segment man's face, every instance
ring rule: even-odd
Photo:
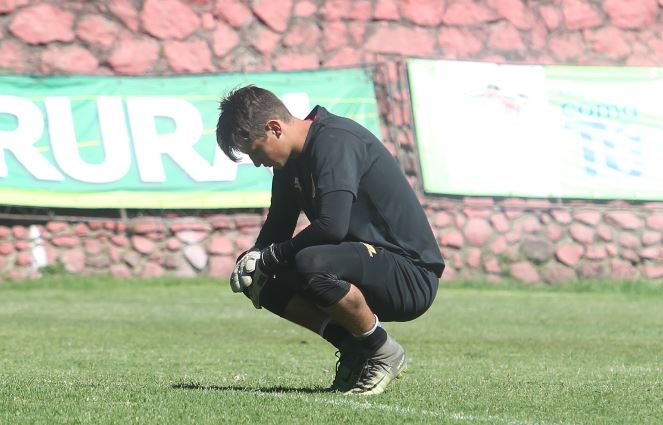
[[[265,136],[254,140],[241,147],[240,151],[249,156],[256,167],[262,166],[280,168],[287,162],[289,155],[280,125],[269,125],[274,121],[270,121],[266,127]]]

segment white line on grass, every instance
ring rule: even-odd
[[[308,403],[319,403],[340,406],[345,406],[355,409],[377,410],[404,415],[420,415],[447,419],[460,422],[479,422],[500,423],[508,425],[552,425],[548,423],[527,421],[508,417],[491,415],[483,416],[468,415],[461,413],[448,412],[443,410],[438,411],[419,409],[394,405],[381,404],[368,401],[358,401],[350,399],[334,398],[326,398],[315,396],[311,396],[303,394],[254,391],[257,396],[280,397],[286,397],[297,398]]]

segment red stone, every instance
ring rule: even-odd
[[[585,30],[585,38],[587,43],[595,51],[602,54],[611,59],[616,60],[622,59],[631,53],[631,49],[628,43],[625,39],[625,34],[620,30],[614,27],[605,27],[595,31]]]
[[[361,65],[365,62],[362,59],[362,53],[354,48],[348,47],[342,47],[337,51],[330,56],[323,62],[326,67],[341,67],[356,66]],[[386,144],[385,147],[389,148]]]
[[[541,224],[539,220],[535,217],[531,215],[527,215],[529,216],[524,217],[513,224],[513,229],[517,231],[521,231],[525,233],[532,234],[539,232],[541,228]]]
[[[571,215],[568,210],[567,210],[556,209],[551,211],[551,213],[553,217],[558,223],[563,224],[569,224],[573,221]]]
[[[78,249],[72,249],[63,252],[60,257],[61,260],[64,265],[66,270],[71,273],[78,273],[82,272],[85,268],[85,254],[82,250]]]
[[[402,0],[400,3],[401,16],[419,26],[437,26],[441,24],[445,15],[445,0]]]
[[[323,50],[328,51],[335,50],[344,46],[348,45],[347,32],[345,23],[337,21],[329,22],[323,29]]]
[[[446,227],[452,224],[452,217],[446,212],[438,212],[435,216],[434,222],[434,226],[437,228],[441,228]]]
[[[574,31],[572,30],[585,29],[599,26],[603,23],[603,19],[597,8],[587,1],[583,0],[563,0],[562,9],[567,30]]]
[[[645,259],[643,260],[663,261],[663,252],[661,247],[655,246],[651,246],[640,250],[639,254],[640,258]]]
[[[592,242],[594,238],[594,233],[593,229],[589,227],[582,224],[575,223],[570,226],[569,231],[572,238],[579,243],[588,244]]]
[[[646,232],[643,232],[641,237],[643,244],[647,246],[651,245],[655,245],[660,243],[663,236],[661,232],[648,231],[644,231]]]
[[[355,45],[361,46],[363,43],[366,30],[366,23],[363,21],[353,21],[348,23],[348,32],[351,38]]]
[[[530,47],[538,50],[543,49],[547,49],[547,41],[548,31],[546,27],[542,23],[538,22],[534,24],[532,31],[531,29],[530,43]],[[532,62],[537,64],[537,61]]]
[[[622,247],[627,248],[636,248],[640,246],[640,241],[638,237],[630,233],[621,233],[619,237],[619,243]]]
[[[257,17],[275,31],[282,33],[288,28],[292,7],[292,0],[258,0],[253,3],[252,10]]]
[[[208,31],[214,29],[216,22],[215,18],[213,14],[208,12],[206,12],[201,15],[201,27]]]
[[[550,5],[543,5],[539,7],[539,13],[545,24],[549,29],[553,30],[559,27],[561,20],[561,14],[558,8],[554,6]]]
[[[17,42],[13,40],[9,40],[3,43],[0,43],[0,68],[4,69],[8,72],[15,73],[22,73],[26,68],[27,59],[23,50]]]
[[[493,0],[492,2],[498,13],[512,23],[517,28],[523,30],[527,30],[532,28],[534,23],[534,18],[532,13],[522,0]]]
[[[71,248],[80,245],[80,241],[79,237],[75,236],[59,236],[52,239],[51,242],[54,246],[67,248]]]
[[[509,222],[504,214],[498,213],[499,214],[494,214],[490,217],[490,221],[494,229],[499,233],[503,233],[508,231],[510,227]]]
[[[312,15],[316,12],[317,8],[316,4],[312,2],[307,0],[298,1],[295,5],[293,12],[294,15],[298,17],[308,17]]]
[[[459,231],[455,230],[451,230],[443,233],[439,237],[439,242],[441,246],[447,247],[458,248],[463,248],[464,242],[463,235]]]
[[[16,265],[21,267],[28,266],[32,264],[32,257],[30,253],[25,251],[23,252],[19,252],[16,257],[15,262]]]
[[[558,247],[556,251],[556,256],[559,261],[564,264],[568,266],[573,267],[577,264],[584,253],[584,249],[582,246],[574,244],[566,244]]]
[[[217,1],[217,6],[215,10],[215,14],[223,19],[234,28],[239,28],[247,24],[253,20],[253,15],[250,9],[240,1],[234,0]]]
[[[233,271],[235,266],[235,262],[233,258],[226,256],[211,256],[209,259],[208,274],[213,277],[228,278]]]
[[[129,278],[133,275],[132,274],[130,270],[126,265],[122,264],[115,264],[110,267],[110,272],[113,277],[118,278]]]
[[[111,47],[120,31],[120,29],[117,24],[99,15],[85,15],[78,23],[76,31],[78,38],[98,47],[107,48]]]
[[[604,277],[606,274],[606,267],[602,263],[598,263],[591,262],[593,263],[587,263],[583,264],[580,270],[580,274],[583,278],[590,279],[596,279]]]
[[[305,53],[301,54],[297,53],[290,53],[283,55],[279,55],[274,61],[275,68],[280,71],[297,70],[303,70],[318,69],[320,66],[320,61],[318,57],[315,53]]]
[[[511,244],[518,242],[521,240],[522,234],[519,230],[511,230],[513,231],[508,232],[504,235],[507,242]]]
[[[606,223],[615,225],[623,229],[630,229],[628,230],[638,229],[642,226],[642,222],[633,212],[629,211],[613,211],[605,214],[605,219]]]
[[[213,229],[223,231],[227,230],[232,228],[232,221],[230,217],[226,215],[216,215],[208,217],[208,222]]]
[[[158,263],[150,261],[145,264],[141,272],[141,278],[154,278],[163,276],[165,273],[164,269]]]
[[[581,55],[584,51],[585,47],[584,41],[579,34],[571,33],[573,34],[567,34],[553,35],[549,43],[549,47],[551,51],[556,57],[562,61],[568,61]]]
[[[659,265],[647,264],[642,267],[643,274],[650,279],[654,279],[663,277],[663,265]]]
[[[370,0],[354,0],[352,9],[351,9],[349,18],[356,21],[362,22],[362,23],[370,20],[372,16],[372,5]]]
[[[648,228],[655,230],[663,230],[663,213],[654,213],[646,217],[645,221]]]
[[[545,232],[546,237],[553,242],[555,242],[561,239],[563,232],[560,226],[554,223],[551,223],[546,227]]]
[[[465,28],[447,27],[443,27],[438,34],[438,42],[444,54],[452,55],[458,58],[465,58],[480,52],[482,50],[483,44],[472,32]]]
[[[469,245],[479,247],[484,245],[492,235],[493,230],[486,220],[479,218],[471,218],[467,223],[464,229],[464,235],[466,240]]]
[[[75,234],[82,237],[89,235],[90,231],[90,230],[86,223],[77,223],[74,227],[73,229]]]
[[[183,230],[185,231],[180,231],[175,234],[178,239],[186,244],[194,244],[200,242],[206,238],[208,233],[205,231]]]
[[[265,28],[261,28],[254,33],[252,39],[252,45],[263,55],[270,58],[273,51],[279,42],[281,37],[280,34],[278,34]]]
[[[4,243],[0,243],[0,255],[5,256],[6,256],[14,252],[14,246],[12,243],[8,242],[2,242]]]
[[[616,245],[611,243],[609,243],[605,245],[605,246],[607,254],[611,257],[616,257],[618,253],[618,251]]]
[[[400,16],[397,0],[377,0],[373,14],[374,20],[379,21],[394,21],[399,20]]]
[[[7,14],[13,12],[17,8],[28,4],[30,0],[0,0],[0,14]]]
[[[51,221],[47,223],[45,227],[49,232],[53,234],[57,234],[66,231],[69,227],[68,223],[60,221]]]
[[[466,259],[467,265],[471,268],[479,268],[481,265],[481,250],[477,248],[469,248],[467,254],[467,261]]]
[[[613,240],[612,229],[609,227],[605,225],[601,225],[596,228],[596,232],[600,239],[604,241],[611,241]]]
[[[111,242],[117,246],[122,247],[127,247],[129,246],[129,242],[126,236],[122,235],[115,235],[111,237]]]
[[[324,17],[326,22],[330,22],[337,21],[345,19],[349,19],[351,14],[352,8],[352,2],[345,0],[326,0],[322,8],[321,13]]]
[[[132,233],[139,234],[145,234],[155,232],[160,232],[162,233],[167,231],[167,227],[166,227],[161,219],[155,217],[155,218],[140,219],[134,222],[131,228]]]
[[[633,280],[638,278],[639,276],[638,270],[632,265],[628,262],[622,260],[616,259],[611,259],[610,264],[611,271],[610,278],[618,280]]]
[[[504,51],[517,51],[526,49],[525,45],[519,31],[514,26],[506,22],[496,24],[490,27],[488,39],[488,46],[494,49]]]
[[[215,70],[214,66],[211,61],[211,53],[207,44],[204,40],[199,39],[195,39],[190,41],[168,41],[164,43],[164,55],[170,66],[176,73],[201,73]]]
[[[133,31],[137,31],[139,26],[138,13],[133,4],[132,0],[110,0],[109,5],[110,11],[122,21],[126,27]]]
[[[145,38],[141,39],[123,39],[111,54],[108,61],[113,70],[120,74],[135,75],[145,74],[153,65],[157,61],[159,54],[159,44],[152,39]]]
[[[496,258],[492,257],[484,260],[483,266],[485,273],[499,274],[503,271],[499,262]]]
[[[231,255],[234,251],[234,247],[231,241],[226,237],[215,236],[211,238],[207,249],[210,254]]]
[[[640,261],[640,257],[633,250],[629,249],[625,249],[621,251],[621,257],[626,260],[627,260],[633,264],[639,263]]]
[[[427,31],[421,28],[412,28],[401,26],[390,26],[386,24],[379,23],[371,36],[365,44],[364,48],[369,51],[383,53],[400,54],[408,56],[429,56],[434,52],[435,38]]]
[[[89,254],[94,255],[101,253],[103,249],[102,245],[99,240],[95,239],[88,239],[84,241],[84,248],[85,252]]]
[[[595,226],[599,223],[601,219],[601,215],[599,212],[590,210],[578,210],[573,213],[573,218],[578,221],[591,226]]]
[[[46,73],[86,74],[94,73],[97,69],[99,64],[95,56],[87,50],[79,46],[74,45],[61,47],[55,45],[51,45],[41,54],[41,72]]]
[[[552,265],[544,270],[542,274],[545,281],[549,283],[554,284],[565,283],[576,279],[576,276],[574,270],[563,266]]]
[[[482,2],[476,2],[472,0],[461,0],[451,3],[447,8],[443,17],[443,22],[447,25],[469,26],[486,22],[498,20],[499,16],[496,12],[489,8]]]
[[[607,252],[605,246],[601,245],[592,244],[587,246],[584,256],[588,259],[593,260],[601,260],[607,258]]]
[[[235,244],[239,250],[238,254],[242,252],[246,251],[253,247],[255,243],[255,238],[250,237],[248,236],[240,235],[235,238]]]
[[[16,250],[20,251],[24,251],[29,249],[30,247],[30,242],[29,242],[25,240],[18,240],[15,242],[15,246]]]
[[[131,236],[131,242],[135,250],[140,253],[145,255],[150,254],[154,251],[156,246],[154,242],[149,239],[145,237],[139,236]]]
[[[300,21],[292,26],[288,32],[283,38],[283,44],[287,47],[304,47],[311,48],[318,45],[321,36],[321,32],[315,22],[306,20],[304,21]]]
[[[72,28],[74,18],[73,14],[56,7],[50,4],[40,4],[17,11],[8,29],[15,35],[24,41],[29,44],[46,44],[55,41],[72,42],[75,38]]]
[[[29,235],[27,228],[27,227],[19,225],[15,225],[10,229],[12,229],[12,233],[15,239],[28,239]]]
[[[140,15],[143,26],[148,33],[160,39],[173,39],[182,40],[186,38],[200,27],[200,18],[187,6],[179,0],[146,0]]]
[[[516,279],[531,284],[536,283],[540,281],[540,277],[538,271],[533,265],[528,262],[519,262],[510,265],[510,275]]]
[[[631,0],[627,2],[622,0],[605,0],[602,5],[603,9],[609,16],[612,24],[617,27],[627,29],[634,29],[641,30],[656,23],[658,11],[658,7],[657,0]]]

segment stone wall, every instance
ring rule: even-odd
[[[371,66],[374,72],[385,144],[398,159],[415,189],[419,191],[417,159],[402,60],[406,56],[519,63],[661,65],[663,61],[663,0],[445,0],[244,0],[113,0],[94,2],[78,0],[56,1],[0,0],[0,73],[37,74],[157,75],[238,71],[278,71],[346,66]],[[511,277],[527,282],[558,282],[580,277],[630,279],[663,277],[663,203],[630,204],[553,203],[545,200],[428,198],[419,193],[448,263],[444,280],[484,278],[493,281]],[[50,264],[62,264],[73,273],[110,273],[116,276],[196,275],[227,276],[237,254],[253,243],[265,213],[232,214],[167,218],[173,214],[127,220],[5,220],[0,227],[0,279],[19,279],[37,275],[31,250],[37,242],[44,246]],[[30,237],[30,226],[39,231],[40,241]]]

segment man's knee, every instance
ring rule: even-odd
[[[318,306],[324,307],[328,307],[335,304],[349,292],[350,288],[350,283],[342,279],[335,273],[329,265],[329,258],[317,247],[310,247],[302,250],[295,256],[295,269],[303,278],[305,285],[304,290],[307,297]]]

